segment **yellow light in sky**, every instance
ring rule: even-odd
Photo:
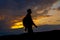
[[[21,23],[23,22],[17,22],[16,24],[15,22],[13,26],[11,26],[11,30],[12,29],[24,28],[23,24]]]
[[[11,27],[11,29],[15,29],[24,28],[22,21],[14,23]],[[38,19],[34,19],[36,20],[33,20],[36,25],[38,25],[40,23]]]
[[[15,21],[13,25],[12,24],[11,29],[15,29],[24,28],[22,21]],[[33,21],[36,25],[40,25],[42,21],[43,20],[39,20],[42,18],[40,17],[44,18],[48,16],[40,16],[39,18],[38,16],[35,20],[34,18]]]
[[[16,24],[15,22],[13,26],[11,26],[11,29],[15,29],[24,28],[23,23],[21,22],[16,22]],[[39,20],[34,20],[33,19],[34,23],[36,23],[37,26],[39,24]]]

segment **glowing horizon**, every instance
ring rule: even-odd
[[[17,21],[11,26],[11,29],[15,29],[24,28],[22,21],[21,22]],[[34,19],[33,18],[33,22],[37,25],[40,25],[40,22],[43,21],[38,19],[43,18],[47,18],[49,16],[41,16],[41,17]]]
[[[33,19],[34,23],[38,26],[38,25],[50,24],[50,25],[54,25],[54,24],[57,25],[57,24],[60,24],[60,22],[56,21],[56,20],[60,20],[59,18],[60,18],[60,16],[57,16],[60,15],[59,13],[60,13],[60,11],[57,11],[57,10],[49,10],[49,12],[48,13],[49,15],[44,16],[42,15],[42,16],[38,16],[38,17],[36,17],[36,19]],[[18,28],[24,28],[22,21],[19,22],[19,21],[17,21],[13,24],[13,26],[11,26],[11,29],[18,29]],[[51,16],[50,13],[51,13]],[[50,15],[50,16],[49,15]]]

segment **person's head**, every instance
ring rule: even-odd
[[[28,14],[31,14],[32,13],[31,9],[29,9],[27,10]]]

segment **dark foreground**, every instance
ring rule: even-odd
[[[10,35],[2,36],[1,35],[0,40],[40,40],[45,38],[46,37],[52,36],[50,37],[57,35],[55,34],[60,34],[60,30],[53,30],[55,31],[51,31],[41,32],[35,32],[32,34],[26,33],[19,35]],[[42,37],[42,38],[41,39],[41,37]]]

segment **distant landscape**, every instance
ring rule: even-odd
[[[60,30],[60,25],[43,25],[41,26],[36,28],[34,27],[33,31],[36,32],[43,32],[55,30]],[[25,33],[28,33],[23,31],[25,30],[23,29],[13,29],[15,30],[10,30],[6,31],[6,29],[4,32],[4,29],[2,33],[0,30],[0,36],[9,35],[17,35]]]
[[[57,33],[60,33],[60,30],[52,30],[53,31],[35,32],[33,34],[30,34],[30,33],[23,33],[23,34],[19,34],[19,35],[6,35],[6,36],[0,36],[0,39],[4,40],[5,39],[5,40],[12,40],[13,39],[13,40],[39,40],[46,37],[49,37],[54,35],[57,35]],[[56,34],[53,34],[56,33]],[[59,34],[58,35],[59,35]]]

